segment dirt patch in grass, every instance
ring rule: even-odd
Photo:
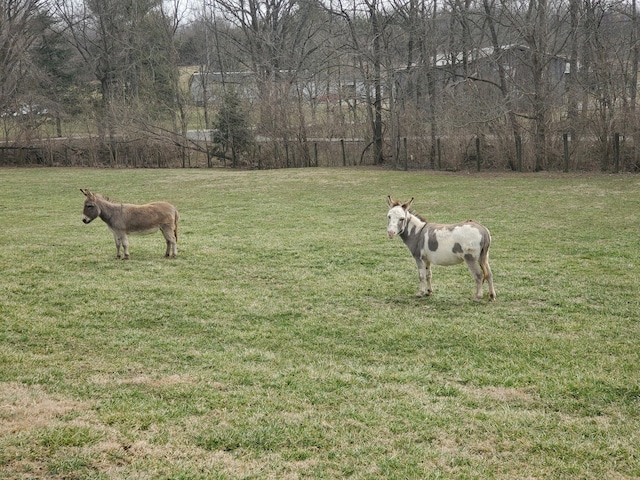
[[[222,469],[239,476],[250,475],[260,468],[259,462],[238,459],[231,453],[220,451],[209,452],[196,447],[185,450],[171,443],[156,445],[150,439],[156,432],[154,426],[147,432],[131,432],[131,438],[126,438],[97,419],[90,404],[62,398],[57,398],[38,386],[30,386],[17,383],[0,383],[0,451],[5,450],[0,456],[0,466],[7,478],[19,478],[26,475],[30,478],[65,478],[64,459],[69,456],[83,459],[85,474],[100,472],[112,478],[129,478],[130,474],[141,469],[151,476],[167,474],[165,458],[169,458],[189,469],[205,472],[212,469]],[[162,386],[193,382],[192,378],[173,375],[163,378],[136,376],[122,382],[155,386]],[[96,441],[79,444],[63,440],[58,444],[53,444],[46,438],[53,432],[70,432],[75,430],[91,432]],[[184,441],[189,432],[178,426],[171,429],[169,436]]]
[[[88,406],[80,402],[53,398],[37,386],[27,386],[17,383],[1,383],[0,388],[0,436],[46,427],[57,419],[74,411],[88,410]]]
[[[537,397],[535,393],[532,389],[527,389],[503,387],[488,386],[480,389],[472,389],[471,393],[476,396],[483,398],[500,402],[517,402],[526,404],[535,402]]]
[[[142,374],[141,374],[131,376],[122,378],[117,378],[107,375],[99,375],[92,377],[93,382],[98,385],[137,385],[153,387],[163,387],[182,384],[191,385],[198,383],[196,379],[187,375],[178,375],[176,374],[163,377],[158,377]]]

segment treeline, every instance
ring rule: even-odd
[[[275,168],[326,165],[390,165],[399,168],[566,170],[636,171],[640,168],[637,84],[640,55],[639,22],[636,0],[379,0],[327,1],[303,0],[219,0],[188,3],[184,0],[0,0],[0,164],[86,165],[90,166]]]

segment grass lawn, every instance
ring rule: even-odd
[[[402,172],[368,169],[315,169],[258,171],[174,170],[0,169],[0,478],[109,479],[337,479],[437,479],[620,479],[640,477],[640,261],[640,176]],[[416,266],[400,239],[386,239],[386,194],[404,201],[414,195],[414,210],[433,222],[448,223],[474,218],[492,230],[491,261],[498,301],[473,303],[474,282],[465,266],[434,267],[432,297],[417,299],[418,282]],[[131,261],[115,260],[114,239],[101,219],[87,226],[81,222],[83,196],[78,188],[88,188],[119,201],[138,203],[163,199],[175,204],[181,213],[177,259],[164,259],[165,241],[160,234],[130,237]]]

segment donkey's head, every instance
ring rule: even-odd
[[[405,230],[409,221],[409,207],[413,201],[413,197],[408,201],[404,203],[394,200],[389,195],[387,198],[390,209],[388,213],[388,221],[387,232],[390,239],[394,238],[397,235],[402,234]]]
[[[96,200],[96,195],[87,189],[79,189],[84,194],[86,198],[84,204],[83,211],[82,220],[86,225],[92,221],[100,215],[100,208]]]

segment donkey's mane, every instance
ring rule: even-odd
[[[98,197],[103,200],[112,203],[119,203],[112,200],[112,199],[105,195],[98,193],[97,193],[93,195],[96,195],[94,196]]]
[[[414,216],[418,218],[420,220],[425,223],[428,223],[426,217],[425,219],[422,215],[418,214],[414,211],[413,210],[409,210],[409,213]]]

